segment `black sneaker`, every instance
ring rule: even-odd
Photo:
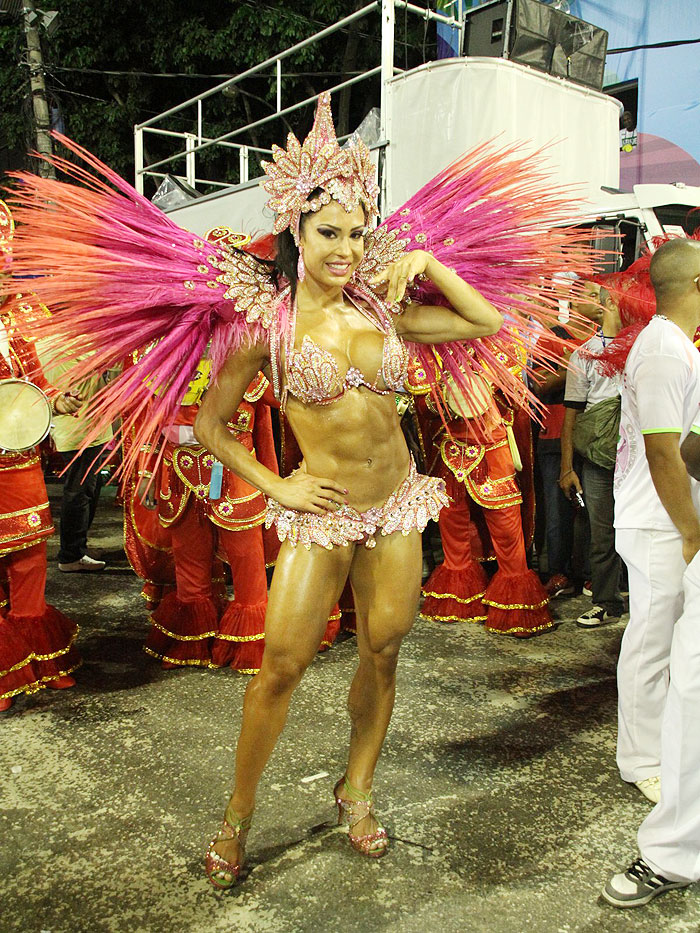
[[[603,889],[602,894],[607,902],[618,908],[626,908],[643,906],[657,896],[671,890],[687,887],[690,882],[677,882],[671,881],[655,873],[642,858],[638,858],[624,873],[613,875]]]
[[[609,612],[601,606],[594,606],[584,613],[576,620],[576,624],[580,627],[587,628],[593,628],[619,621],[620,616]]]

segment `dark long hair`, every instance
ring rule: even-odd
[[[290,228],[286,229],[276,236],[275,272],[277,280],[276,285],[279,285],[282,277],[288,280],[291,288],[291,297],[294,299],[298,283],[298,277],[297,273],[299,256],[299,251]],[[307,200],[311,200],[321,195],[323,190],[320,186],[309,193]],[[300,234],[303,229],[307,215],[302,213],[300,220]]]
[[[298,282],[297,272],[299,255],[299,250],[295,243],[294,238],[289,228],[287,228],[275,237],[276,249],[274,264],[274,271],[277,280],[276,285],[280,286],[280,280],[283,276],[290,283],[292,300],[295,295]],[[302,217],[301,227],[304,223],[306,217]]]

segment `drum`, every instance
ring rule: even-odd
[[[0,450],[15,452],[22,452],[30,449],[45,439],[51,429],[52,407],[43,391],[32,383],[16,378],[0,380]]]

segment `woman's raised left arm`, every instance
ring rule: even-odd
[[[476,338],[495,334],[503,324],[503,318],[493,305],[471,286],[427,252],[420,250],[414,250],[404,255],[373,280],[373,284],[388,282],[386,301],[391,304],[402,299],[408,286],[419,274],[429,278],[450,303],[450,307],[411,304],[396,321],[397,332],[406,339],[421,343],[439,343]]]

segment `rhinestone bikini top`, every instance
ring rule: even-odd
[[[346,296],[359,311],[381,332],[385,335],[381,366],[374,380],[370,382],[357,367],[351,365],[342,377],[337,361],[331,352],[315,343],[308,335],[304,336],[301,347],[295,349],[296,313],[292,313],[285,341],[285,377],[283,381],[282,403],[284,407],[287,392],[306,404],[327,405],[343,397],[348,390],[364,387],[378,395],[392,394],[402,388],[407,377],[408,352],[402,340],[397,334],[388,311],[382,313],[374,301],[374,314],[346,292]]]

